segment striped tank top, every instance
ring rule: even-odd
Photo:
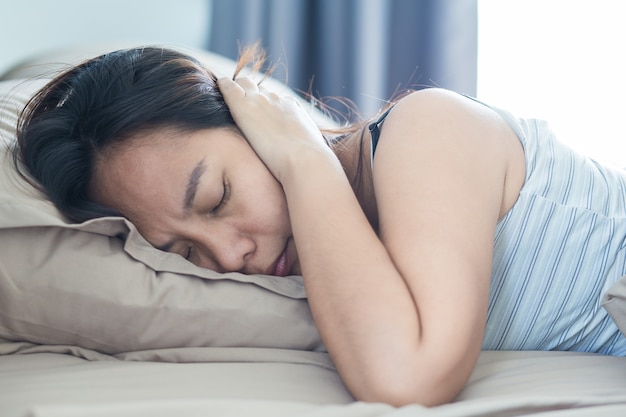
[[[626,355],[626,339],[601,304],[602,294],[626,273],[626,172],[601,165],[577,153],[557,140],[546,122],[532,119],[517,119],[505,111],[492,107],[514,130],[523,146],[526,160],[526,179],[516,203],[497,225],[494,240],[494,254],[487,320],[483,345],[484,350],[567,350],[593,352],[616,355]],[[376,142],[386,113],[369,127]]]
[[[494,242],[494,256],[487,322],[483,348],[503,350],[568,350],[594,352],[626,356],[626,339],[601,304],[601,298],[605,291],[626,274],[626,173],[622,170],[600,165],[559,142],[545,121],[516,119],[508,113],[494,108],[509,123],[523,145],[526,161],[526,178],[517,201],[510,211],[498,222]]]

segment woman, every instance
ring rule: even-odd
[[[626,273],[626,260],[621,246],[626,234],[625,176],[620,172],[600,167],[557,143],[542,122],[517,120],[506,113],[445,90],[427,89],[404,96],[379,118],[336,133],[321,132],[294,100],[268,92],[248,78],[218,79],[194,59],[173,51],[144,48],[114,52],[94,59],[59,76],[33,98],[21,118],[16,156],[64,214],[75,222],[117,213],[127,217],[156,248],[180,254],[195,264],[219,271],[277,275],[302,274],[315,322],[344,382],[358,400],[435,405],[452,400],[468,379],[481,349],[569,349],[626,355],[626,339],[598,303],[603,292]],[[240,68],[251,60],[245,53]]]

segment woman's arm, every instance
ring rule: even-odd
[[[507,168],[507,152],[500,135],[506,131],[498,117],[485,108],[450,93],[437,90],[416,93],[400,101],[386,119],[374,164],[374,183],[379,213],[380,237],[375,234],[364,215],[336,158],[319,146],[324,143],[308,128],[293,128],[284,136],[289,110],[276,103],[279,98],[260,94],[245,80],[241,88],[229,82],[220,83],[235,119],[259,155],[281,182],[286,193],[292,226],[309,300],[317,326],[343,380],[357,399],[399,405],[417,402],[428,406],[451,401],[468,379],[479,353],[484,330],[495,225],[502,209]],[[250,111],[263,113],[252,117]]]

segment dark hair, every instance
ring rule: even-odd
[[[46,193],[48,197],[70,221],[79,222],[98,217],[118,214],[111,209],[92,201],[88,195],[96,160],[101,153],[135,135],[165,127],[184,132],[210,128],[228,127],[237,128],[216,85],[216,77],[196,59],[177,51],[154,47],[144,47],[112,52],[95,58],[73,68],[55,78],[33,97],[22,112],[18,123],[17,140],[13,155],[16,165],[24,177],[28,178],[23,169],[30,175],[32,183]]]
[[[108,53],[89,60],[59,75],[38,92],[27,104],[20,116],[17,128],[17,140],[13,149],[13,159],[17,170],[23,178],[44,193],[69,221],[80,222],[99,217],[122,215],[111,208],[93,201],[89,193],[98,159],[114,147],[129,143],[129,139],[161,129],[182,133],[213,128],[227,128],[238,129],[216,84],[217,77],[197,59],[179,51],[157,47],[141,47]],[[343,127],[322,130],[327,144],[335,150],[352,146],[344,140],[349,134],[362,130],[354,150],[359,154],[356,172],[350,180],[355,192],[361,187],[363,165],[368,156],[363,153],[363,142],[366,122],[346,123]],[[267,78],[277,66],[265,67],[266,55],[258,42],[242,49],[233,76],[233,80],[246,67],[250,66],[253,73],[264,73]],[[332,118],[336,118],[322,100],[315,98],[316,107]],[[358,114],[355,107],[342,100],[349,112]],[[305,98],[313,98],[310,92],[304,94]]]

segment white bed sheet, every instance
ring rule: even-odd
[[[57,347],[20,344],[16,353],[0,356],[0,417],[99,416],[193,416],[400,417],[406,416],[443,417],[531,416],[538,417],[626,416],[626,358],[559,352],[483,352],[472,378],[454,403],[428,409],[415,404],[397,409],[387,405],[355,402],[343,385],[327,357],[324,353],[272,349],[189,348],[129,353],[116,357],[71,347]]]

